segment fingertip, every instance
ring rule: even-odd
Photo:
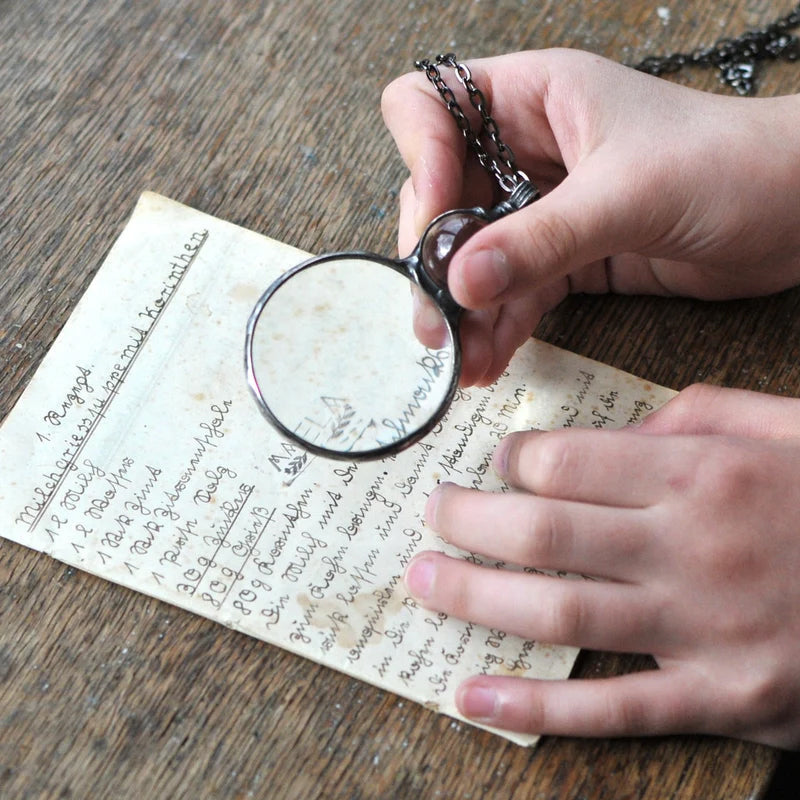
[[[442,503],[446,494],[459,489],[458,485],[449,481],[441,481],[430,493],[427,500],[424,513],[424,517],[426,525],[438,534],[442,538],[447,541],[447,537],[442,529],[445,521],[442,517]]]
[[[497,446],[492,457],[492,464],[497,475],[505,481],[511,483],[517,483],[519,479],[519,470],[520,448],[532,437],[540,437],[546,432],[538,429],[533,428],[525,430],[510,432]]]
[[[380,100],[380,109],[385,122],[389,124],[402,106],[409,92],[414,84],[418,83],[415,73],[409,72],[392,79],[383,89]]]
[[[443,316],[434,303],[415,286],[412,286],[413,320],[413,326],[414,334],[421,343],[427,347],[436,349],[450,347],[450,335]]]
[[[404,583],[408,591],[414,599],[424,602],[431,593],[436,575],[436,563],[432,553],[421,553],[414,557],[406,568],[404,576]]]
[[[466,718],[485,723],[491,723],[497,718],[500,705],[500,698],[497,692],[490,682],[478,677],[479,678],[470,678],[461,683],[456,691],[455,700],[459,712]]]
[[[463,316],[460,328],[460,337],[462,348],[462,365],[460,385],[464,387],[479,385],[492,364],[494,351],[493,338],[494,319],[496,312],[492,311],[469,312]]]

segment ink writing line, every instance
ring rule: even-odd
[[[101,420],[105,418],[105,413],[119,393],[119,388],[130,373],[144,347],[151,336],[169,305],[208,238],[208,230],[193,234],[191,239],[193,251],[172,284],[167,287],[167,291],[162,289],[158,303],[154,303],[155,308],[148,307],[146,315],[152,320],[147,330],[141,332],[141,338],[134,342],[134,351],[107,391],[107,396],[103,403],[103,411],[95,416],[71,457],[66,461],[57,478],[28,527],[29,534],[35,531],[66,479],[68,473],[74,469],[76,462],[98,427]],[[174,269],[171,275],[175,274]]]

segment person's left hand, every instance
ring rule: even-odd
[[[733,736],[787,748],[800,748],[800,400],[704,386],[687,389],[637,428],[618,431],[572,430],[514,433],[495,452],[495,469],[517,492],[487,493],[445,484],[432,493],[426,512],[427,523],[451,544],[509,563],[594,576],[597,580],[567,579],[480,566],[432,552],[420,553],[406,570],[406,586],[424,607],[534,640],[596,649],[653,654],[661,669],[605,679],[546,681],[507,677],[472,677],[458,688],[457,703],[462,714],[490,726],[539,734],[610,736],[698,732]]]

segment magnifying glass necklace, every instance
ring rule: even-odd
[[[398,260],[362,251],[332,253],[312,258],[290,269],[271,284],[257,302],[248,321],[245,348],[245,365],[249,386],[263,415],[283,436],[314,454],[342,460],[363,460],[391,456],[421,440],[443,419],[457,391],[461,367],[459,323],[463,311],[447,289],[447,270],[453,254],[472,235],[494,221],[535,201],[540,192],[516,166],[512,149],[502,141],[484,95],[474,84],[470,70],[451,53],[415,63],[437,90],[475,155],[509,197],[490,209],[478,207],[448,211],[430,222],[411,255]],[[480,131],[475,133],[439,68],[452,68],[481,119]],[[437,309],[441,323],[434,329],[414,332],[413,293]],[[489,141],[494,157],[483,145]]]

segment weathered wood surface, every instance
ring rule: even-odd
[[[140,190],[150,189],[313,252],[356,245],[390,253],[394,246],[397,196],[405,171],[379,119],[381,88],[420,56],[452,48],[465,57],[550,45],[577,46],[630,62],[649,53],[698,45],[772,18],[790,3],[670,1],[668,22],[654,4],[507,0],[464,3],[328,0],[204,2],[200,0],[0,0],[0,418],[9,411],[127,219]],[[14,544],[0,541],[0,796],[4,797],[571,798],[749,798],[761,795],[778,757],[768,748],[720,739],[693,737],[600,741],[547,738],[534,752],[517,747],[202,619],[74,570]],[[543,322],[537,336],[677,389],[697,380],[797,395],[800,291],[761,300],[720,304],[640,298],[572,298]],[[584,653],[577,674],[596,677],[651,666],[644,657]],[[800,67],[772,67],[762,82],[762,94],[788,93],[800,86]],[[698,88],[715,88],[712,74],[680,78]]]

